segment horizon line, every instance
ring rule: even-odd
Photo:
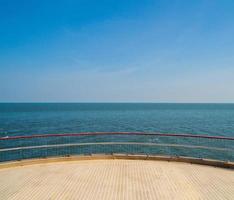
[[[137,101],[136,102],[132,101],[112,101],[102,101],[104,102],[98,101],[86,101],[88,102],[82,101],[72,102],[48,101],[30,101],[26,102],[20,101],[16,101],[14,102],[0,102],[0,104],[5,104],[10,103],[15,104],[20,103],[24,104],[31,103],[39,104],[40,103],[45,103],[50,104],[48,103],[54,104],[58,103],[57,104],[61,103],[66,104],[74,104],[78,103],[83,104],[87,103],[88,104],[105,104],[103,103],[110,104],[117,104],[121,103],[126,104],[134,104],[139,103],[139,104],[143,103],[148,104],[234,104],[234,102],[159,102]]]

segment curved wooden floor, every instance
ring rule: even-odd
[[[213,200],[218,199],[234,199],[234,171],[229,169],[215,168],[215,167],[184,163],[146,160],[120,160],[105,159],[101,160],[89,160],[51,163],[30,165],[0,169],[0,200],[9,199],[44,199],[95,199],[106,200],[119,199],[180,199],[209,199]]]

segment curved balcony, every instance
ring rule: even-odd
[[[234,138],[228,137],[181,134],[143,133],[121,133],[91,133],[61,134],[18,136],[0,138],[0,195],[1,199],[98,199],[102,200],[117,199],[205,199],[234,199],[233,187],[234,177],[233,171],[234,165]],[[166,161],[180,161],[178,162],[164,162]],[[212,165],[217,167],[205,166],[205,165]]]

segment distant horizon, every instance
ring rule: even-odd
[[[234,102],[139,102],[124,102],[126,101],[120,102],[122,101],[116,102],[93,102],[62,102],[56,101],[58,102],[52,102],[47,101],[49,102],[0,102],[0,104],[18,104],[44,104],[42,103],[49,104],[82,104],[234,104]]]

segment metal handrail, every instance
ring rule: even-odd
[[[84,146],[105,145],[130,145],[149,146],[158,146],[173,147],[192,148],[212,150],[221,151],[233,151],[234,153],[234,149],[227,148],[211,147],[199,145],[183,145],[179,144],[163,143],[152,143],[146,142],[148,143],[136,142],[89,142],[87,143],[77,143],[59,144],[43,145],[31,146],[17,147],[2,149],[0,149],[0,152],[14,151],[18,150],[35,149],[48,148],[61,147],[65,147]]]
[[[0,137],[0,141],[6,140],[25,139],[41,138],[56,137],[70,137],[87,136],[106,135],[133,135],[152,136],[156,136],[171,137],[175,137],[194,138],[215,139],[228,140],[234,140],[234,137],[217,136],[203,135],[185,134],[177,134],[163,133],[159,133],[151,132],[153,133],[137,132],[83,132],[81,133],[73,133],[55,134],[42,134],[28,135],[16,136],[12,136]]]
[[[204,158],[220,160],[234,160],[234,137],[186,134],[159,133],[155,132],[83,132],[79,133],[49,134],[17,135],[19,136],[0,137],[0,162],[38,157],[43,157],[56,156],[90,154],[100,153],[111,154],[116,153],[139,154],[143,153],[149,155],[166,155],[187,156],[197,158]],[[102,136],[110,136],[108,137],[100,137]]]

